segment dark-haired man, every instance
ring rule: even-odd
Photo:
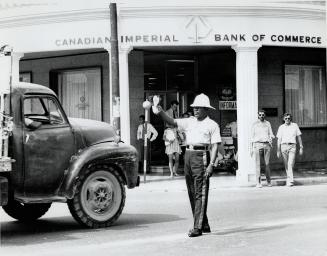
[[[271,148],[272,148],[272,140],[274,137],[272,130],[271,125],[269,121],[265,120],[265,110],[258,110],[258,120],[253,124],[252,129],[252,139],[251,156],[254,154],[256,169],[256,188],[262,188],[261,177],[261,164],[260,160],[261,156],[264,160],[265,166],[265,173],[267,181],[267,186],[271,186],[270,168],[269,164]]]

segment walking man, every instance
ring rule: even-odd
[[[262,187],[261,178],[261,164],[260,160],[261,156],[264,160],[265,166],[265,173],[268,186],[271,186],[270,168],[269,164],[271,148],[272,148],[272,140],[274,137],[272,130],[271,125],[269,121],[265,120],[265,110],[258,110],[258,120],[253,124],[252,129],[252,137],[251,156],[254,154],[256,170],[256,187],[260,188]]]
[[[295,161],[296,151],[296,137],[298,138],[299,146],[300,146],[299,153],[301,155],[303,155],[303,145],[301,137],[301,132],[297,124],[292,122],[292,115],[289,113],[285,113],[283,116],[284,123],[278,129],[277,136],[278,140],[277,145],[277,157],[280,158],[281,153],[282,155],[287,176],[287,180],[286,185],[289,186],[294,186],[293,169]]]
[[[194,219],[193,228],[189,231],[188,236],[193,237],[201,236],[202,234],[211,232],[206,212],[207,206],[209,183],[209,178],[212,174],[213,168],[218,149],[224,156],[224,151],[221,145],[220,129],[217,123],[208,117],[208,113],[209,109],[214,109],[210,104],[209,98],[204,93],[196,96],[192,105],[194,114],[194,117],[178,119],[173,119],[163,112],[160,106],[157,106],[157,98],[154,97],[154,104],[153,109],[154,113],[158,115],[166,122],[177,127],[186,134],[186,146],[184,170],[188,193]]]

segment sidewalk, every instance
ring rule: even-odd
[[[324,169],[311,170],[305,169],[298,169],[294,170],[294,185],[312,185],[316,184],[327,183],[327,170],[326,168]],[[278,171],[274,171],[272,174],[272,185],[281,186],[285,185],[286,183],[286,175],[285,171],[280,170]]]
[[[294,170],[294,186],[301,185],[311,185],[327,183],[327,168],[323,169],[315,170],[300,169]],[[241,186],[237,183],[236,176],[226,172],[220,172],[214,171],[213,176],[218,183],[222,187],[237,187]],[[181,175],[177,177],[171,178],[170,177],[168,172],[161,173],[151,173],[146,175],[146,183],[173,180],[177,180],[184,179],[184,175],[180,171]],[[282,170],[272,171],[271,182],[273,186],[282,186],[286,185],[286,172]],[[140,177],[141,183],[144,183],[144,174],[140,173]],[[265,177],[263,174],[263,185],[266,185]]]

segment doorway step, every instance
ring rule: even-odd
[[[169,167],[166,165],[154,165],[156,166],[151,166],[150,169],[150,173],[153,174],[164,175],[168,175],[170,174]],[[182,175],[183,173],[183,167],[179,167],[178,171],[177,173]]]

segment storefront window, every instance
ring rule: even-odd
[[[326,89],[326,80],[324,67],[320,66],[290,65],[285,65],[285,102],[286,112],[292,113],[294,122],[298,123],[302,127],[315,127],[327,125],[327,109],[326,100],[327,96]]]
[[[85,118],[90,119],[101,121],[102,120],[101,101],[101,68],[83,68],[85,69],[68,70],[62,71],[58,73],[58,94],[61,101],[62,105],[66,112],[69,117]]]

